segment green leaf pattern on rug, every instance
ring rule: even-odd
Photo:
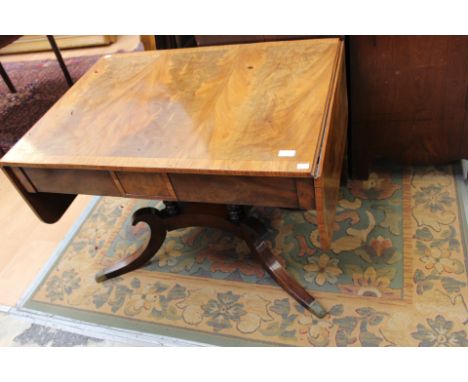
[[[423,347],[451,347],[468,346],[467,334],[465,330],[460,330],[454,331],[454,322],[447,320],[441,315],[437,315],[434,319],[427,318],[427,326],[422,324],[418,324],[416,332],[411,333],[412,337],[420,341],[418,346]]]
[[[432,183],[425,186],[421,186],[414,196],[415,206],[413,212],[415,218],[420,226],[427,226],[436,231],[440,231],[442,225],[452,224],[456,216],[450,208],[456,200],[447,193],[443,184]]]
[[[268,336],[275,336],[279,337],[288,338],[295,337],[297,331],[290,327],[298,316],[297,314],[290,314],[291,308],[289,298],[279,300],[275,300],[269,310],[279,316],[281,320],[276,320],[266,326],[266,328],[261,331],[263,335]]]
[[[465,272],[465,265],[455,257],[462,249],[458,234],[453,223],[455,216],[452,210],[456,199],[448,194],[445,188],[451,180],[441,176],[442,173],[430,168],[429,172],[425,170],[416,171],[414,175],[412,185],[416,192],[413,195],[414,204],[413,215],[419,226],[415,235],[415,252],[419,258],[420,267],[415,269],[413,277],[417,294],[422,295],[429,292],[445,294],[452,301],[459,298],[466,308],[465,298],[461,293],[461,288],[466,287]],[[437,321],[440,325],[442,318],[438,316]]]
[[[205,316],[210,318],[207,323],[211,327],[216,331],[232,327],[232,323],[238,323],[242,315],[246,314],[242,304],[238,303],[240,296],[228,291],[227,293],[217,293],[217,299],[209,300],[207,304],[202,306]]]
[[[47,296],[51,301],[64,300],[65,296],[72,294],[74,290],[78,289],[80,286],[81,279],[78,274],[74,269],[69,269],[53,276],[46,284]]]
[[[380,346],[386,342],[385,346],[394,345],[379,335],[369,329],[369,327],[376,327],[380,325],[388,315],[387,313],[377,311],[370,307],[362,307],[355,310],[358,316],[348,316],[341,318],[337,318],[333,319],[333,323],[338,327],[335,338],[337,346],[342,346],[355,345],[357,341],[362,346]]]
[[[185,298],[187,294],[186,288],[176,283],[168,292],[167,296],[160,294],[159,297],[159,304],[155,304],[151,312],[152,315],[159,318],[163,318],[174,321],[181,319],[181,315],[176,307],[172,302],[176,302]]]
[[[325,319],[318,319],[310,315],[306,315],[299,318],[300,324],[307,328],[307,336],[309,343],[315,346],[329,346],[334,338],[336,346],[344,347],[351,346],[394,346],[395,344],[384,337],[382,331],[381,327],[389,316],[387,313],[378,311],[370,307],[362,307],[355,309],[353,315],[343,315],[344,311],[344,304],[336,304],[330,308],[329,312],[330,316]]]

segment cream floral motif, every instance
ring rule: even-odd
[[[315,346],[326,346],[329,344],[330,332],[333,327],[332,323],[328,321],[319,321],[317,325],[311,325],[308,331],[308,338],[310,343]]]
[[[413,215],[418,223],[419,226],[427,226],[436,231],[441,231],[441,225],[447,225],[453,223],[456,217],[456,215],[452,207],[455,201],[455,200],[446,189],[443,184],[438,183],[424,184],[418,186],[417,191],[413,197],[415,205],[413,211]]]
[[[384,183],[385,179],[381,177],[376,173],[373,172],[369,175],[368,180],[362,182],[362,188],[366,190],[377,189],[381,189]]]
[[[432,213],[428,214],[424,206],[418,206],[413,209],[413,214],[419,226],[428,226],[437,231],[441,231],[441,224],[446,225],[453,223],[456,215],[452,212],[448,212]]]
[[[182,316],[185,322],[191,325],[197,325],[202,322],[204,313],[203,312],[202,306],[206,301],[215,297],[215,292],[213,288],[202,288],[193,290],[188,294],[187,298],[177,304],[178,308],[182,309]]]
[[[371,266],[363,270],[359,266],[349,265],[348,270],[352,277],[353,283],[352,285],[340,285],[340,289],[350,292],[355,295],[371,297],[381,297],[387,295],[391,295],[395,292],[390,287],[391,280],[393,275],[388,272],[384,273],[383,271],[377,270]]]
[[[267,323],[273,321],[273,319],[268,309],[270,302],[262,297],[261,295],[255,294],[243,294],[241,300],[245,309],[247,313],[245,316],[241,317],[240,321],[237,326],[240,331],[244,333],[253,333],[259,328],[262,323]]]
[[[230,326],[234,323],[239,331],[243,333],[253,333],[259,328],[262,322],[272,321],[273,319],[268,311],[268,301],[255,294],[241,295],[237,298],[230,294],[219,295],[211,288],[204,288],[191,292],[187,298],[177,304],[178,308],[182,309],[182,316],[185,322],[193,326],[199,325],[203,321],[208,321],[211,317],[211,326],[216,329],[221,330]]]
[[[459,273],[463,272],[463,265],[459,261],[452,259],[450,251],[441,249],[442,248],[433,247],[435,248],[426,248],[423,255],[419,259],[425,264],[425,268],[430,270],[433,269],[439,274],[444,272],[451,273]]]
[[[362,205],[362,200],[357,198],[356,198],[355,199],[351,201],[344,199],[339,200],[338,205],[338,209],[343,210],[358,210]]]
[[[305,279],[310,282],[315,281],[316,285],[323,286],[326,282],[334,284],[338,281],[338,276],[344,272],[338,267],[339,259],[331,259],[327,254],[323,254],[318,258],[314,256],[310,256],[308,259],[309,264],[305,265],[304,269],[306,272]]]
[[[366,181],[350,181],[350,188],[354,195],[362,199],[374,199],[381,200],[389,198],[398,190],[400,189],[400,185],[393,183],[391,178],[389,174],[379,174],[372,172]]]
[[[412,335],[415,339],[420,340],[419,346],[448,347],[452,347],[467,346],[468,344],[467,333],[463,330],[453,331],[454,323],[445,319],[442,315],[438,315],[433,319],[427,319],[428,328],[421,324],[417,324],[417,332],[412,333]]]
[[[238,323],[242,316],[246,315],[243,305],[239,302],[240,296],[229,291],[225,293],[217,293],[215,299],[208,300],[202,307],[204,312],[204,316],[208,317],[207,325],[213,327],[214,331],[219,331],[224,329],[231,328],[234,323]]]
[[[197,325],[201,323],[203,319],[204,312],[201,306],[192,305],[188,305],[183,311],[183,315],[184,321],[190,325]]]
[[[100,291],[100,286],[95,283],[94,284],[84,287],[82,293],[78,294],[72,294],[68,299],[68,303],[71,305],[75,305],[75,306],[91,304],[93,299],[93,296]]]
[[[155,285],[147,285],[142,292],[138,293],[134,293],[130,298],[125,307],[125,313],[131,316],[137,315],[143,310],[150,312],[155,305],[158,300],[158,295],[154,286]]]
[[[327,346],[330,341],[330,334],[333,328],[333,323],[328,320],[318,320],[309,315],[304,315],[299,318],[299,323],[304,326],[308,327],[307,334],[308,341],[313,345],[318,347]]]
[[[174,266],[177,262],[178,257],[182,256],[182,253],[179,248],[177,244],[176,240],[166,240],[159,252],[158,250],[157,259],[158,265],[161,267],[170,266]]]

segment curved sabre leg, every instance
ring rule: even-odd
[[[262,239],[267,232],[266,228],[258,219],[245,217],[235,208],[230,208],[226,211],[226,206],[218,205],[204,205],[193,203],[186,203],[179,212],[179,206],[174,204],[162,211],[150,207],[137,210],[133,216],[133,226],[139,222],[145,222],[150,227],[151,233],[150,239],[146,247],[141,254],[136,253],[97,274],[95,278],[98,282],[113,278],[144,266],[156,253],[162,245],[168,231],[193,226],[202,226],[220,229],[228,231],[245,241],[251,251],[274,279],[281,287],[301,304],[321,319],[327,312],[306,290],[299,282],[292,277],[273,254]]]
[[[135,225],[140,222],[145,222],[150,227],[150,239],[143,252],[139,253],[137,252],[115,264],[97,273],[95,278],[98,283],[121,275],[141,267],[143,266],[152,258],[162,245],[166,237],[167,232],[162,218],[160,216],[160,212],[154,208],[149,207],[138,210],[133,214],[132,221],[132,225]]]
[[[268,247],[262,238],[264,230],[263,224],[256,219],[252,218],[241,224],[241,228],[243,233],[243,237],[250,249],[273,278],[281,287],[301,304],[319,318],[322,318],[328,313],[323,307],[296,279],[292,277],[278,260]]]

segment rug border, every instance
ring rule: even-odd
[[[94,196],[81,213],[77,220],[73,224],[66,234],[54,250],[52,254],[43,266],[35,278],[17,302],[16,307],[19,308],[23,307],[33,295],[35,291],[46,278],[52,270],[53,266],[59,261],[61,255],[71,242],[73,238],[77,233],[84,223],[89,215],[92,213],[97,204],[102,198],[102,196]]]
[[[414,247],[413,240],[414,221],[412,214],[412,199],[413,195],[412,184],[412,180],[414,175],[414,171],[412,167],[407,167],[403,169],[402,178],[402,233],[403,241],[402,245],[403,249],[402,271],[403,273],[401,290],[402,294],[401,299],[395,301],[412,305],[414,297],[414,283],[412,282],[414,265],[412,256]]]
[[[201,344],[211,344],[221,346],[288,346],[280,343],[259,341],[259,340],[252,341],[228,336],[224,334],[220,335],[174,327],[170,325],[162,325],[155,323],[146,323],[143,321],[135,321],[130,319],[102,313],[91,312],[77,308],[71,309],[54,305],[33,301],[33,297],[35,292],[46,279],[53,270],[55,265],[59,262],[62,254],[72,242],[73,238],[78,232],[88,217],[95,209],[103,197],[101,196],[94,196],[70,229],[55,249],[53,253],[26,291],[17,303],[17,308],[22,310],[22,308],[77,320],[83,323],[92,323],[100,325],[104,325],[110,328],[115,327],[138,332],[149,333],[184,340],[197,342]],[[133,328],[128,325],[131,321]],[[205,340],[209,339],[208,343]]]
[[[291,347],[283,343],[269,342],[265,342],[258,340],[252,341],[231,336],[224,334],[219,335],[211,333],[177,327],[165,324],[164,325],[142,321],[136,321],[110,314],[93,312],[88,311],[76,308],[72,309],[55,305],[50,305],[35,301],[28,301],[25,306],[28,309],[43,312],[57,316],[69,318],[73,319],[82,323],[91,323],[105,326],[111,329],[114,327],[131,331],[140,332],[168,337],[172,339],[177,339],[196,342],[202,345],[210,345],[226,347],[273,347],[277,346],[284,347]],[[73,317],[67,313],[73,312]],[[131,326],[127,325],[131,322]]]
[[[463,167],[461,161],[452,166],[455,180],[455,187],[457,199],[457,206],[459,214],[459,222],[461,231],[460,235],[462,243],[462,249],[464,254],[466,273],[468,278],[468,213],[468,183],[464,180]]]

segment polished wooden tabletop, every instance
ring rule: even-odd
[[[286,176],[313,176],[316,169],[340,51],[340,39],[332,38],[296,41],[266,43],[118,54],[101,58],[36,124],[2,159],[1,165],[59,168],[87,168],[117,170],[163,171],[197,173]]]

